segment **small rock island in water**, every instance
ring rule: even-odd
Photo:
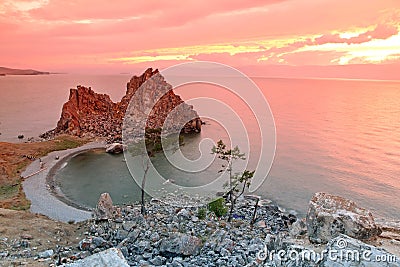
[[[122,141],[122,125],[125,114],[129,104],[139,87],[160,71],[149,68],[142,75],[132,77],[128,83],[125,96],[117,103],[112,102],[108,95],[95,93],[90,87],[79,86],[75,89],[71,89],[69,99],[63,106],[61,117],[57,124],[56,128],[40,136],[46,138],[61,134],[68,134],[81,137],[105,137],[109,143]],[[173,92],[172,88],[153,107],[148,107],[145,99],[140,99],[141,103],[137,103],[143,111],[149,108],[152,110],[147,121],[147,127],[153,129],[162,128],[164,122],[170,112],[179,105],[183,104],[186,113],[190,113],[196,118],[186,123],[183,129],[184,133],[197,132],[201,132],[201,120],[191,106],[185,104],[181,98]]]

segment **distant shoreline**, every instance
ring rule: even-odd
[[[63,74],[61,73],[57,73],[45,72],[42,72],[38,73],[0,73],[0,76],[29,76],[44,75],[59,74]]]
[[[17,75],[47,75],[51,74],[51,72],[43,71],[39,71],[31,69],[16,69],[4,67],[0,67],[0,76]]]
[[[39,74],[0,74],[0,76],[33,76],[46,75],[57,74],[55,73],[41,73]]]

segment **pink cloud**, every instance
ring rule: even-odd
[[[386,25],[380,24],[374,29],[350,38],[341,38],[339,34],[330,34],[324,35],[315,39],[315,44],[319,45],[329,43],[338,43],[357,44],[369,41],[373,39],[386,39],[398,33],[397,27],[390,25]]]
[[[172,7],[165,1],[155,1],[151,0],[147,1],[141,1],[121,0],[116,3],[110,5],[110,2],[106,0],[99,0],[95,1],[89,0],[79,0],[81,1],[74,0],[70,1],[56,0],[52,0],[47,4],[32,10],[29,12],[32,17],[37,19],[52,20],[70,20],[93,19],[107,19],[124,18],[148,14],[150,11],[154,11],[160,9],[168,9]]]
[[[353,43],[361,43],[370,41],[372,39],[386,39],[398,33],[398,28],[390,25],[385,25],[379,24],[374,30],[368,31],[359,35],[351,38],[346,42],[350,44]]]
[[[246,53],[240,53],[233,55],[228,54],[230,53],[222,53],[200,54],[192,56],[190,57],[193,59],[203,61],[213,61],[222,63],[234,66],[248,65],[257,64],[257,59],[262,56],[264,52],[248,52]]]
[[[51,0],[48,5],[26,12],[10,10],[0,16],[0,29],[2,33],[2,40],[0,44],[0,57],[4,65],[24,64],[28,67],[38,66],[76,69],[81,68],[105,68],[108,63],[111,69],[126,68],[125,64],[106,61],[110,58],[125,57],[143,50],[214,44],[238,44],[262,39],[269,40],[291,38],[304,35],[319,35],[333,31],[343,31],[356,27],[366,27],[372,25],[382,25],[371,31],[351,39],[338,40],[338,36],[326,36],[317,42],[345,42],[349,41],[360,42],[369,36],[383,39],[394,32],[394,28],[385,26],[381,14],[393,10],[400,9],[400,2],[391,0],[371,1],[367,4],[360,0],[350,1],[346,0],[316,1],[301,0],[293,1],[276,0],[270,1],[177,1],[140,1],[123,0],[111,5],[105,0],[90,1],[86,0],[76,1]],[[284,53],[291,53],[304,46],[312,45],[312,40],[307,40],[294,42],[284,47],[270,49],[262,52],[238,54],[232,57],[228,54],[195,55],[191,58],[202,59],[208,58],[235,65],[246,64],[264,64],[278,61],[256,62],[260,56],[271,56]],[[76,23],[80,20],[93,20],[90,24]],[[384,19],[393,20],[388,14]],[[309,59],[315,62],[319,59]],[[157,64],[152,62],[146,65]]]
[[[342,38],[341,38],[339,34],[326,34],[319,37],[314,40],[314,44],[319,45],[329,43],[344,43],[346,39]]]
[[[205,1],[198,1],[194,0],[184,1],[177,0],[163,1],[150,0],[146,1],[141,1],[121,0],[111,6],[109,0],[78,0],[69,1],[59,0],[51,0],[48,4],[36,9],[31,10],[30,13],[34,18],[49,20],[71,20],[94,19],[119,19],[135,17],[157,17],[160,24],[173,25],[179,25],[184,22],[191,21],[214,14],[228,12],[273,4],[289,0],[249,1],[243,0],[225,0],[212,2],[212,9],[210,9],[210,4]],[[151,25],[142,25],[146,27]]]

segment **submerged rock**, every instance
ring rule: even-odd
[[[306,219],[307,223],[307,228],[310,241],[314,243],[325,243],[341,234],[344,234],[357,239],[364,240],[372,238],[379,235],[383,232],[375,223],[373,216],[369,210],[359,207],[355,202],[342,197],[320,192],[314,195],[309,204],[309,208]]]

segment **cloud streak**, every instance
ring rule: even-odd
[[[36,0],[32,1],[18,0],[3,0],[0,10],[0,29],[2,33],[2,42],[0,42],[0,57],[6,66],[50,69],[65,71],[85,67],[89,69],[101,68],[124,69],[133,65],[141,66],[145,64],[159,66],[181,61],[198,60],[214,60],[235,66],[248,65],[262,66],[272,64],[304,65],[310,63],[322,65],[341,64],[356,62],[375,62],[396,61],[400,52],[392,47],[399,33],[400,21],[400,2],[393,0],[371,1],[367,4],[363,1],[332,0],[322,1],[292,0],[249,1],[243,0],[183,1],[140,1],[123,0],[111,5],[105,0],[73,0],[69,1],[57,0]],[[382,43],[376,44],[377,39]]]
[[[385,25],[379,24],[375,29],[365,32],[354,37],[348,38],[344,38],[340,37],[340,34],[332,34],[324,35],[320,37],[316,38],[314,44],[319,45],[329,43],[337,43],[358,44],[367,42],[373,39],[386,39],[394,35],[398,34],[398,28],[392,25]]]

